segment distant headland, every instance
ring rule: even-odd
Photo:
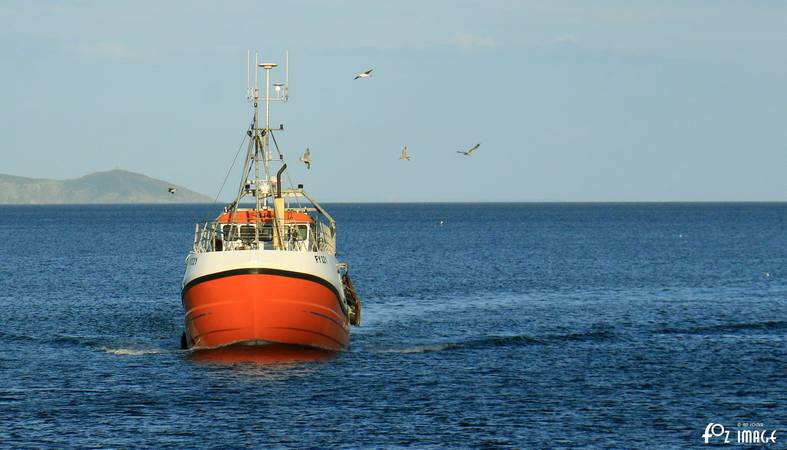
[[[64,180],[39,179],[0,174],[0,204],[101,204],[124,203],[198,203],[211,202],[212,198],[177,185],[140,174],[118,169],[92,173],[76,179]]]

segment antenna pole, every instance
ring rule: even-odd
[[[265,85],[264,96],[265,120],[260,141],[260,146],[261,144],[267,186],[270,186],[272,182],[270,175],[269,163],[271,158],[269,142],[270,126],[270,70],[278,65],[277,64],[271,63],[258,63],[258,67],[262,67],[265,71]]]
[[[265,119],[266,139],[266,143],[268,139],[267,136],[267,132],[269,129],[269,102],[270,98],[269,93],[269,89],[270,67],[265,67]]]
[[[262,150],[261,145],[258,115],[259,117],[259,92],[258,69],[259,53],[255,50],[255,77],[254,100],[255,113],[254,114],[254,129],[253,131],[255,143],[255,152],[254,156],[255,166],[255,207],[258,212],[260,208],[259,161],[259,155]],[[255,216],[255,223],[259,222],[259,218]],[[266,175],[267,173],[267,162],[265,162],[266,168]]]
[[[270,131],[269,126],[269,117],[270,113],[269,108],[269,86],[270,72],[271,66],[264,66],[265,72],[265,125],[264,148],[264,157],[266,172],[266,177],[269,177],[269,162],[271,158],[270,156],[269,135]]]

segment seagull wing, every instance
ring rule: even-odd
[[[456,151],[456,152],[461,154],[465,154],[465,155],[469,153],[462,151]]]
[[[307,170],[308,168],[309,170],[311,161],[310,160],[310,151],[308,147],[300,159],[300,160],[307,165]]]
[[[480,143],[478,143],[467,151],[467,154],[469,154],[471,153],[480,147]]]
[[[366,71],[358,74],[357,74],[354,79],[363,78],[369,77],[373,69],[370,69]]]

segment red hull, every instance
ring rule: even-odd
[[[338,293],[327,281],[322,282],[300,274],[285,275],[281,274],[257,273],[252,269],[249,274],[236,271],[206,276],[189,283],[184,289],[182,298],[186,315],[187,340],[189,347],[212,348],[239,343],[277,343],[307,346],[336,351],[347,348],[349,343],[349,320],[341,308]]]

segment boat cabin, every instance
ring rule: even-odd
[[[214,251],[262,249],[276,249],[274,228],[275,224],[273,210],[266,209],[260,210],[257,218],[253,210],[242,210],[232,213],[224,213],[217,218],[217,226],[215,237]],[[281,250],[298,250],[305,251],[310,250],[314,240],[313,219],[306,213],[291,210],[287,210],[281,228]]]

